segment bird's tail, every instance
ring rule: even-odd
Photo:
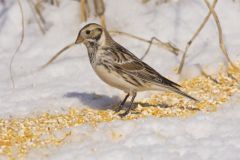
[[[193,97],[182,91],[178,88],[174,86],[169,87],[171,86],[167,87],[168,89],[169,90],[173,92],[177,93],[183,96],[188,98],[197,102],[199,102],[199,100]]]

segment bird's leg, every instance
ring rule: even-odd
[[[120,112],[118,111],[122,110],[122,108],[123,108],[126,101],[129,96],[129,92],[125,97],[124,99],[120,104],[116,110],[116,112]]]
[[[130,104],[130,105],[124,113],[118,115],[121,117],[124,117],[125,116],[131,111],[133,104],[135,98],[137,94],[135,93],[132,97]]]

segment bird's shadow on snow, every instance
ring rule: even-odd
[[[100,95],[95,93],[77,92],[69,92],[64,95],[65,98],[75,98],[79,100],[82,104],[94,109],[103,110],[109,109],[114,110],[118,107],[121,101],[121,99],[117,96],[110,97],[105,95]],[[136,108],[138,105],[139,104],[143,107],[155,106],[157,107],[166,108],[170,108],[173,106],[169,106],[166,104],[158,104],[154,105],[146,103],[136,102],[135,101],[133,108]],[[124,106],[126,106],[123,108],[125,108],[130,105],[130,102],[127,101]]]
[[[64,97],[69,98],[77,98],[82,104],[90,107],[94,109],[102,109],[100,110],[112,109],[120,103],[120,98],[117,96],[110,97],[105,95],[100,95],[95,93],[77,92],[69,92],[65,94]]]

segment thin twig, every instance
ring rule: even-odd
[[[237,83],[238,81],[238,79],[234,77],[231,73],[227,72],[227,76],[236,81]]]
[[[202,75],[209,79],[213,81],[214,83],[219,84],[219,82],[210,75],[206,73],[203,69],[200,64],[197,64],[197,66],[201,72]]]
[[[238,68],[238,67],[234,65],[234,64],[231,60],[228,53],[227,49],[226,49],[223,37],[223,33],[222,30],[218,16],[213,7],[211,7],[211,6],[208,1],[209,0],[204,0],[206,4],[213,16],[217,26],[219,39],[219,44],[221,49],[225,56],[227,60],[230,64],[232,67],[237,68]]]
[[[192,37],[188,42],[185,48],[183,55],[181,59],[180,65],[179,65],[177,73],[180,74],[184,65],[185,60],[186,56],[187,53],[189,48],[195,39],[201,31],[209,19],[209,18],[211,15],[211,11],[209,11],[207,15],[204,19],[203,21]],[[212,7],[213,8],[215,8],[217,1],[218,0],[214,0]]]
[[[17,0],[19,8],[20,8],[21,16],[21,29],[22,27],[21,34],[21,38],[19,44],[16,49],[14,53],[11,58],[9,67],[10,77],[12,84],[13,88],[15,88],[15,84],[13,74],[13,70],[12,66],[14,59],[16,55],[20,49],[21,45],[22,46],[24,38],[24,18],[22,5],[20,1],[21,0]]]
[[[87,16],[87,19],[90,18],[90,12],[91,14],[89,3],[90,2],[86,0],[86,4],[85,4]]]
[[[80,2],[81,12],[81,16],[80,17],[82,22],[85,22],[87,20],[87,16],[86,5],[86,0],[81,0]]]
[[[150,41],[149,40],[149,45],[143,56],[140,58],[142,60],[146,57],[149,52],[152,45],[154,41],[154,40],[160,43],[162,43],[160,40],[155,37],[152,37]],[[169,43],[165,43],[168,45],[172,47],[174,47],[174,45],[168,42]],[[175,48],[177,49],[176,46]],[[178,52],[179,52],[179,51],[178,50]]]
[[[94,6],[96,15],[100,18],[101,24],[105,29],[106,27],[106,23],[104,14],[105,10],[105,5],[103,1],[104,0],[94,0]]]
[[[54,0],[53,3],[55,6],[59,7],[59,1],[58,0]]]
[[[151,39],[148,47],[144,54],[140,59],[143,60],[149,52],[155,38],[156,37],[152,37]]]
[[[34,17],[37,23],[39,28],[43,35],[44,33],[45,35],[46,30],[45,32],[45,28],[44,24],[42,24],[40,20],[39,20],[34,8],[34,4],[33,4],[32,0],[29,0],[27,1],[32,11]]]
[[[40,70],[45,68],[49,65],[59,56],[66,50],[74,46],[75,44],[76,43],[72,43],[66,46],[58,52],[45,64],[40,68]]]
[[[41,21],[41,23],[45,25],[46,23],[46,22],[41,12],[41,5],[42,1],[40,1],[34,5],[36,6],[34,7],[38,16],[40,21]]]
[[[102,26],[107,29],[106,22],[105,15],[101,15],[99,16],[100,20]]]
[[[178,55],[180,51],[180,49],[179,49],[172,44],[173,43],[167,42],[162,42],[162,41],[158,39],[154,39],[157,41],[155,43],[153,40],[152,44],[165,49],[176,55]],[[109,33],[114,34],[122,35],[130,37],[136,39],[140,41],[145,42],[150,44],[151,42],[151,40],[147,40],[143,38],[124,32],[118,31],[109,31]]]

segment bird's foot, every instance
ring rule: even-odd
[[[117,114],[122,118],[128,115],[130,111],[130,109],[128,109],[122,113]]]

